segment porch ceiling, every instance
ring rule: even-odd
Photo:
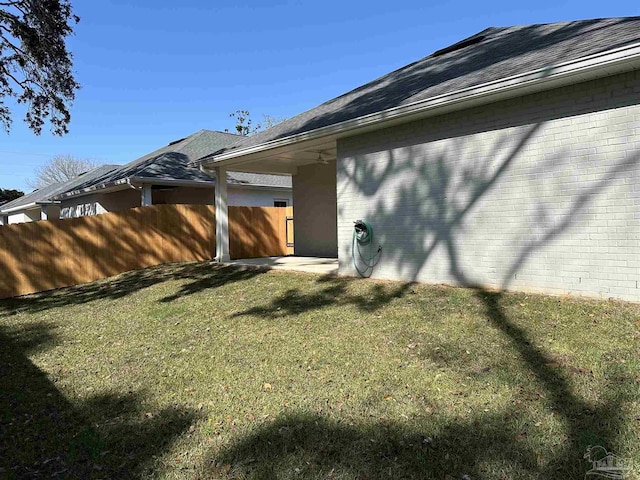
[[[274,174],[296,174],[299,166],[317,163],[324,163],[336,160],[337,156],[336,138],[325,139],[303,142],[230,159],[215,163],[216,167],[223,166],[233,171]]]

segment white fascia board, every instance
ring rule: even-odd
[[[438,114],[442,109],[456,110],[465,108],[473,104],[497,95],[511,93],[514,97],[521,91],[527,93],[573,82],[575,83],[616,73],[618,68],[625,64],[640,61],[640,42],[631,45],[546,67],[433,97],[406,105],[395,107],[324,127],[231,152],[200,160],[199,163],[207,167],[241,164],[244,156],[305,141],[309,141],[332,136],[337,138],[355,134],[364,129],[383,128],[388,124],[400,123],[408,117],[424,117]],[[633,68],[639,68],[637,63]]]
[[[292,186],[278,186],[274,185],[254,184],[245,184],[231,183],[227,182],[228,188],[256,189],[262,189],[275,190],[281,190],[283,191],[288,190],[288,191],[292,190]]]
[[[213,188],[215,185],[215,179],[208,181],[199,181],[195,180],[193,181],[174,179],[156,179],[141,177],[131,177],[131,182],[140,185],[156,185],[171,186],[184,187],[207,188]]]
[[[7,209],[0,209],[1,214],[7,214],[18,211],[23,210],[27,210],[32,209],[38,206],[37,202],[32,202],[27,204],[18,206],[11,207]]]
[[[65,200],[70,198],[83,196],[96,193],[107,193],[128,188],[134,188],[129,181],[129,177],[112,182],[96,185],[79,190],[73,190],[54,197],[57,200]]]
[[[183,187],[206,188],[215,188],[215,178],[211,181],[190,181],[170,179],[153,179],[132,177],[130,181],[140,185],[157,185]],[[228,187],[233,187],[263,189],[274,189],[291,190],[293,187],[256,184],[240,184],[227,182]]]

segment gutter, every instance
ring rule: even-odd
[[[208,181],[188,181],[176,179],[155,179],[151,180],[147,178],[131,177],[131,180],[142,185],[146,184],[157,185],[161,185],[182,187],[205,188],[213,188],[215,185],[215,179]],[[289,190],[293,187],[288,186],[260,184],[244,183],[234,183],[227,180],[227,187],[239,187],[261,189],[278,189]]]
[[[35,207],[46,205],[55,205],[61,203],[58,201],[34,201],[23,205],[11,207],[7,209],[0,208],[0,214],[8,214],[16,211],[33,209]]]
[[[73,190],[59,195],[53,198],[60,201],[68,198],[86,195],[94,193],[106,193],[111,191],[118,190],[129,187],[135,189],[135,186],[131,185],[128,178],[125,178],[111,182],[95,185],[79,190]]]
[[[135,183],[142,185],[148,184],[153,185],[161,185],[181,187],[206,188],[213,188],[215,185],[215,178],[210,181],[188,181],[176,179],[150,179],[146,177],[133,177],[129,177],[111,182],[92,186],[81,190],[76,190],[64,193],[55,197],[56,203],[69,198],[82,196],[97,193],[108,193],[115,190],[130,188],[138,190],[141,188],[133,184]],[[249,188],[290,190],[292,187],[282,186],[276,186],[256,184],[237,184],[228,182],[228,187],[233,187],[237,186]]]
[[[502,93],[513,92],[523,89],[566,81],[575,77],[591,75],[595,78],[597,73],[614,74],[616,68],[640,58],[640,42],[630,45],[566,62],[511,76],[411,103],[366,115],[309,131],[270,141],[254,146],[227,153],[206,156],[196,161],[193,165],[210,167],[217,165],[229,165],[243,163],[230,161],[236,158],[294,144],[305,141],[317,140],[332,135],[342,137],[355,134],[360,130],[373,127],[382,128],[387,124],[399,123],[408,117],[433,115],[446,107],[453,109],[461,109],[473,102],[477,102]]]
[[[213,179],[210,181],[200,180],[196,180],[188,181],[190,180],[170,179],[150,179],[147,177],[134,177],[130,177],[131,181],[141,184],[162,185],[170,186],[202,188],[212,188],[215,184],[215,180]]]
[[[232,183],[228,182],[228,188],[233,187],[239,187],[249,189],[263,189],[284,190],[292,190],[292,186],[273,185],[259,184]]]

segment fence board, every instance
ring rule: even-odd
[[[242,207],[230,206],[229,214],[230,255],[232,259],[243,258],[254,258],[272,256],[281,256],[294,253],[291,248],[287,247],[286,230],[286,216],[293,216],[293,207]]]
[[[199,205],[159,205],[132,209],[120,212],[70,219],[44,221],[0,226],[0,298],[14,296],[89,282],[124,272],[170,262],[211,260],[215,255],[215,215],[213,206]],[[293,254],[293,247],[287,247],[286,216],[293,216],[293,207],[229,207],[230,251],[232,258],[247,258]]]
[[[214,207],[201,205],[160,205],[133,209],[115,213],[71,219],[44,221],[4,226],[0,227],[0,298],[13,296],[88,282],[127,271],[173,261],[207,260],[213,258],[215,237]]]

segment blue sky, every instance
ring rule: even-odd
[[[73,106],[70,133],[62,138],[51,135],[47,129],[37,138],[22,121],[23,111],[14,108],[14,123],[10,135],[0,132],[0,187],[28,190],[24,180],[33,177],[33,170],[57,154],[68,154],[105,163],[124,163],[202,128],[217,130],[233,129],[233,121],[228,114],[238,109],[248,109],[256,121],[265,113],[276,117],[290,117],[489,26],[501,26],[604,17],[640,15],[640,4],[637,0],[597,2],[587,0],[519,2],[507,1],[430,2],[407,0],[401,2],[349,1],[269,1],[219,2],[203,0],[120,0],[72,1],[81,21],[69,43],[75,58],[74,70],[82,87]]]

